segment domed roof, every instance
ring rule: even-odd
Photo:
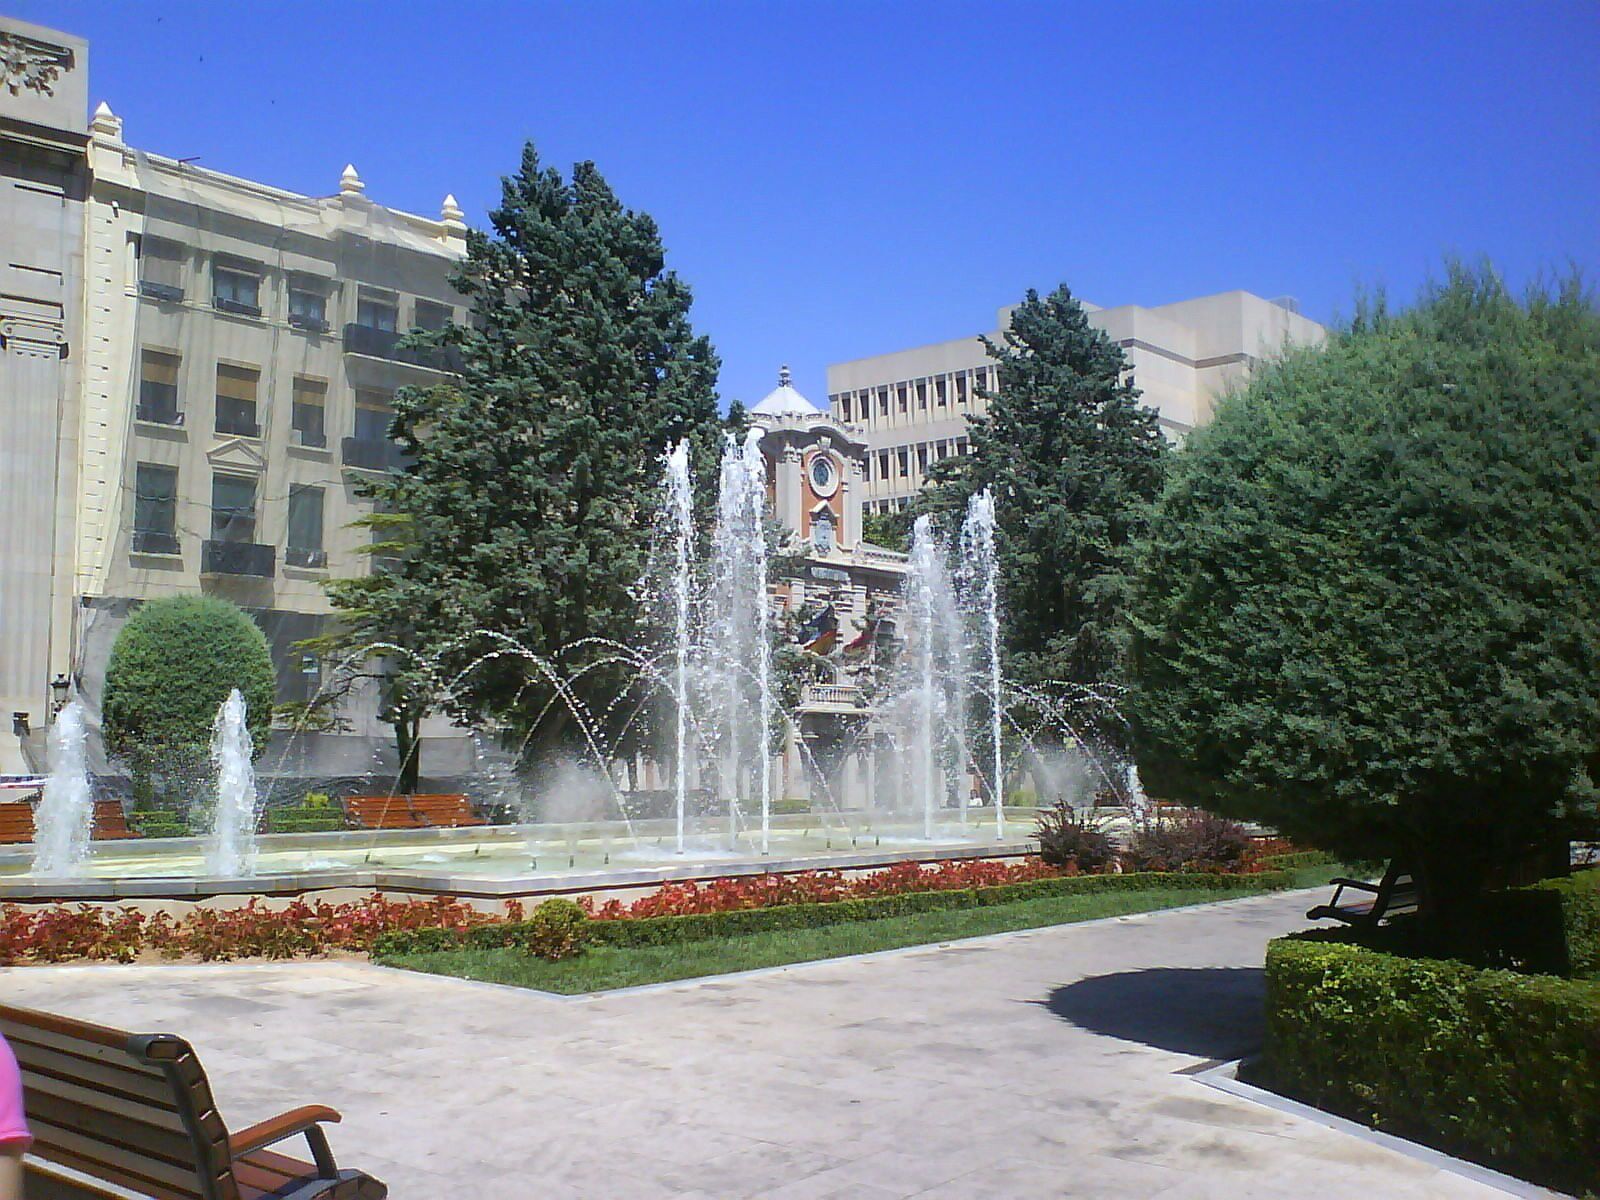
[[[785,365],[780,368],[779,386],[750,410],[752,415],[781,416],[819,416],[824,414],[792,386],[789,368]]]

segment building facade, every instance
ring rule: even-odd
[[[980,338],[975,336],[828,366],[829,408],[838,419],[861,428],[867,447],[863,497],[869,513],[903,509],[922,486],[932,465],[943,458],[968,452],[967,417],[987,411],[983,391],[995,387],[995,367]],[[1289,344],[1316,344],[1326,335],[1322,326],[1297,313],[1291,300],[1267,300],[1241,290],[1150,308],[1134,305],[1106,308],[1084,303],[1091,323],[1123,348],[1143,403],[1155,409],[1168,436],[1175,441],[1209,420],[1217,398],[1246,379],[1255,364]],[[1001,309],[991,341],[999,342],[1013,309]]]
[[[0,742],[0,771],[33,769],[43,761],[39,719],[58,677],[69,676],[94,709],[112,641],[132,608],[150,598],[199,592],[227,597],[253,614],[272,645],[280,702],[308,698],[320,683],[317,663],[293,644],[318,632],[330,610],[322,584],[382,567],[364,549],[375,536],[355,521],[373,511],[360,482],[396,464],[397,448],[386,438],[395,390],[449,379],[445,357],[398,346],[406,332],[466,318],[463,302],[447,282],[465,251],[464,215],[448,195],[437,217],[416,216],[375,204],[352,166],[327,196],[304,196],[135,148],[105,103],[87,120],[86,48],[83,41],[5,21],[0,32],[42,65],[37,87],[0,92],[0,127],[9,149],[0,223],[12,275],[3,290],[6,351],[0,377],[11,421],[0,451],[0,589],[0,680],[11,711],[31,714]],[[302,739],[308,774],[365,773],[389,731],[357,706],[353,738]],[[460,743],[442,724],[431,733]]]

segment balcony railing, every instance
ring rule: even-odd
[[[169,555],[178,555],[181,551],[178,537],[174,533],[143,530],[134,530],[132,535],[131,550],[135,553]]]
[[[459,372],[462,367],[457,347],[425,348],[402,347],[398,344],[405,334],[354,323],[344,325],[343,334],[344,348],[347,352],[412,364],[442,371]]]
[[[840,685],[807,683],[802,686],[801,706],[818,706],[857,709],[867,707],[867,701],[860,689],[853,685]]]
[[[288,322],[291,327],[320,334],[328,333],[330,327],[326,319],[312,315],[291,312],[288,317]]]
[[[275,575],[276,555],[275,546],[243,542],[208,540],[202,543],[201,573],[211,575],[237,575],[269,578]]]
[[[136,421],[178,427],[184,424],[184,414],[174,406],[169,404],[140,402],[136,407]]]
[[[325,568],[327,564],[327,555],[325,550],[288,546],[285,552],[285,565],[307,568]]]
[[[139,290],[141,295],[161,301],[171,303],[179,303],[183,301],[185,293],[183,287],[140,279],[139,284]]]
[[[406,464],[406,459],[401,447],[386,439],[368,439],[348,437],[342,439],[341,448],[342,460],[346,466],[367,470],[382,471],[403,470]]]
[[[215,424],[215,433],[223,435],[257,438],[261,437],[261,429],[258,423],[241,417],[229,417],[219,414]]]
[[[218,311],[258,318],[262,315],[262,310],[259,306],[219,296],[213,296],[213,305]]]

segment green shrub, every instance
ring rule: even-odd
[[[272,716],[276,680],[267,643],[261,629],[236,605],[216,597],[193,595],[148,601],[129,618],[115,640],[106,669],[103,706],[103,727],[108,750],[134,760],[137,773],[203,762],[217,710],[235,687],[244,695],[248,710],[248,723],[258,757],[265,750]]]
[[[1529,972],[1580,978],[1600,978],[1600,867],[1527,886],[1489,894],[1484,900],[1476,934],[1458,956],[1477,963]]]
[[[266,816],[265,831],[271,833],[304,833],[337,831],[344,828],[344,822],[341,815],[302,809],[295,810],[269,811]]]
[[[1304,867],[1335,864],[1337,860],[1334,856],[1322,851],[1308,850],[1263,856],[1259,861],[1263,867],[1274,871],[1292,870]]]
[[[331,797],[325,793],[307,793],[304,799],[303,808],[310,809],[324,810],[332,807]]]
[[[1254,1074],[1267,1085],[1304,1101],[1517,1173],[1552,1186],[1576,1190],[1600,1184],[1600,984],[1529,976],[1446,961],[1404,958],[1323,937],[1296,936],[1271,942],[1266,961],[1267,1033],[1265,1053]]]
[[[1057,877],[989,887],[895,894],[832,902],[784,905],[678,916],[594,920],[587,923],[588,937],[597,944],[619,947],[657,946],[783,930],[798,930],[932,912],[1005,904],[1050,897],[1105,892],[1164,890],[1276,890],[1288,886],[1292,878],[1284,872],[1265,872],[1251,875],[1231,876],[1212,874],[1117,874]],[[480,926],[462,933],[429,929],[400,933],[384,936],[374,948],[375,957],[471,946],[482,948],[517,946],[532,935],[526,931],[532,920]]]
[[[1041,860],[1051,866],[1091,871],[1102,869],[1114,860],[1116,852],[1103,820],[1087,811],[1079,812],[1062,798],[1049,808],[1039,810],[1035,819],[1034,838],[1038,845]]]

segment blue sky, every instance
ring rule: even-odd
[[[967,4],[579,3],[52,3],[0,0],[10,14],[89,37],[93,96],[117,110],[134,145],[311,194],[333,193],[345,161],[355,162],[373,200],[432,215],[448,191],[479,224],[528,137],[557,166],[593,158],[625,202],[658,218],[673,265],[696,291],[695,321],[724,356],[723,397],[758,400],[787,360],[802,391],[821,402],[826,363],[979,332],[1026,288],[1067,284],[1097,304],[1160,303],[1233,288],[1294,297],[1319,320],[1348,311],[1355,286],[1381,284],[1406,299],[1446,255],[1490,256],[1518,283],[1543,266],[1600,266],[1600,4],[1224,3]]]

